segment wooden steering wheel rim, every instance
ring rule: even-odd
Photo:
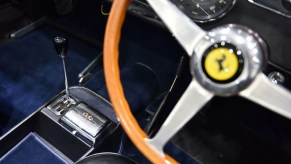
[[[107,23],[104,42],[104,55],[103,59],[106,84],[110,99],[116,114],[120,121],[121,125],[128,136],[136,147],[141,151],[147,159],[154,163],[179,163],[171,157],[165,154],[162,154],[156,150],[153,146],[146,141],[149,137],[140,127],[138,123],[131,112],[127,101],[124,94],[120,78],[120,73],[118,61],[119,51],[118,52],[121,33],[121,29],[126,15],[127,8],[131,1],[132,0],[115,0],[112,5],[111,9]]]

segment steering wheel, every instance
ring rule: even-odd
[[[125,98],[119,76],[118,51],[121,29],[130,0],[114,0],[106,28],[104,48],[104,68],[107,88],[115,111],[125,132],[140,151],[153,163],[178,163],[174,159],[163,152],[163,148],[173,135],[181,129],[205,104],[215,96],[231,96],[238,95],[254,102],[285,117],[291,119],[291,93],[284,88],[271,82],[261,71],[265,63],[267,52],[266,45],[259,35],[246,27],[238,25],[230,24],[218,27],[208,32],[204,31],[186,16],[174,5],[168,0],[147,0],[148,2],[181,45],[190,57],[191,70],[193,78],[190,84],[172,111],[155,136],[151,138],[140,128],[136,120],[130,111],[129,106]]]

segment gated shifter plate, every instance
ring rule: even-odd
[[[68,100],[66,97],[66,95],[62,96],[55,101],[46,107],[50,110],[57,115],[61,115],[66,111],[67,111],[73,106],[77,103],[76,102],[73,98],[70,97]]]

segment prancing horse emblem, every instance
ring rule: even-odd
[[[226,55],[224,53],[221,59],[216,59],[216,63],[217,61],[219,65],[219,71],[223,71],[224,69],[223,64],[222,64],[225,60],[226,59]]]
[[[215,82],[220,83],[227,83],[232,81],[236,79],[241,73],[243,69],[244,65],[244,60],[241,51],[238,50],[230,44],[227,44],[228,47],[218,47],[220,46],[215,44],[212,48],[211,46],[208,51],[203,55],[202,62],[203,70],[207,77]]]

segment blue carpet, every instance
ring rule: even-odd
[[[0,163],[3,164],[32,164],[63,164],[67,163],[54,152],[36,136],[32,133],[31,133],[27,136],[13,148],[0,159]]]
[[[61,33],[49,27],[44,27],[21,38],[14,40],[9,43],[0,46],[0,97],[0,131],[5,132],[34,111],[43,104],[55,95],[64,89],[64,80],[61,60],[57,55],[54,49],[52,39]],[[96,55],[100,53],[99,49],[87,45],[73,38],[70,38],[70,46],[67,59],[68,75],[70,85],[77,85],[77,75]]]
[[[157,78],[158,78],[152,71],[151,69],[150,69],[146,66],[142,64],[137,63],[131,67],[125,68],[121,70],[121,78],[123,86],[124,94],[125,94],[131,108],[134,113],[135,111],[135,113],[144,107],[148,105],[146,104],[157,94],[159,87]],[[109,100],[109,98],[105,84],[102,88],[97,91],[101,96]]]
[[[64,89],[64,80],[61,60],[57,55],[54,49],[52,39],[59,34],[66,35],[58,31],[47,26],[41,28],[23,37],[0,46],[0,70],[0,135],[6,132],[38,108],[55,95]],[[125,90],[125,94],[129,101],[130,106],[135,110],[142,109],[158,94],[168,89],[173,79],[181,51],[172,38],[168,44],[168,48],[160,48],[170,37],[167,32],[163,32],[148,24],[139,24],[136,19],[128,19],[123,30],[124,35],[120,47],[121,52],[120,57],[121,77]],[[70,86],[77,85],[77,76],[102,50],[91,46],[69,36],[69,48],[67,60],[67,67],[69,82]],[[89,88],[108,99],[104,78],[104,74],[102,66],[100,65],[92,78],[85,86]],[[145,31],[137,26],[148,26]],[[138,43],[140,39],[144,40],[143,44]],[[158,34],[165,36],[157,39]],[[132,31],[133,26],[138,27]],[[168,67],[161,67],[162,64]]]

